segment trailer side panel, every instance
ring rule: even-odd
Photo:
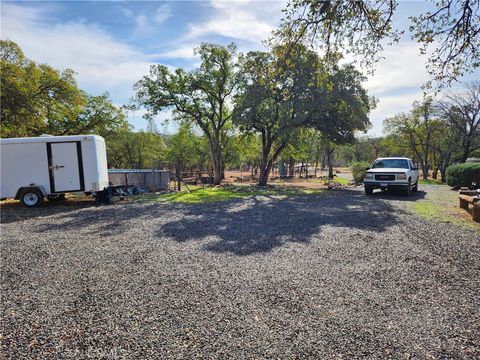
[[[14,143],[1,143],[1,175],[0,188],[1,198],[14,198],[19,188],[24,187],[32,186],[31,184],[38,186],[42,186],[47,193],[50,193],[50,185],[47,149],[44,143],[24,143],[20,144]]]

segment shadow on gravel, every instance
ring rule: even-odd
[[[416,192],[412,192],[410,196],[406,196],[400,192],[398,191],[386,191],[384,192],[379,190],[375,190],[373,194],[368,196],[371,198],[390,200],[410,202],[412,202],[423,199],[425,198],[427,193],[425,191],[421,190],[420,190]]]
[[[329,227],[359,229],[381,232],[399,221],[391,205],[384,202],[372,201],[363,194],[357,191],[337,191],[325,195],[292,197],[286,200],[281,200],[270,197],[260,197],[233,204],[211,205],[207,207],[195,207],[185,208],[184,218],[170,222],[161,227],[157,233],[159,239],[166,236],[180,242],[197,240],[211,236],[217,240],[205,245],[206,250],[216,252],[227,252],[239,255],[248,255],[262,252],[266,252],[290,242],[299,243],[309,243],[312,236],[321,232],[323,227]]]
[[[382,232],[399,221],[396,215],[401,210],[395,209],[386,201],[375,201],[382,196],[367,197],[360,191],[341,190],[314,195],[299,196],[280,199],[274,196],[258,196],[242,200],[236,200],[218,203],[189,205],[185,204],[163,204],[155,203],[118,205],[84,209],[59,215],[54,222],[38,225],[38,231],[75,231],[80,229],[84,232],[105,237],[120,236],[133,227],[139,226],[138,220],[154,229],[154,236],[160,240],[172,239],[178,242],[205,241],[208,236],[212,239],[203,246],[205,250],[215,252],[227,252],[239,255],[247,255],[266,252],[290,242],[297,243],[309,243],[312,236],[321,232],[323,227],[346,228]]]
[[[39,218],[52,215],[60,214],[64,215],[69,212],[78,210],[79,208],[94,207],[94,199],[88,199],[84,200],[68,200],[57,203],[50,203],[46,200],[39,208],[26,208],[19,202],[9,202],[1,204],[0,219],[0,223],[10,223],[30,219]]]

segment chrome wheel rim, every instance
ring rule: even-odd
[[[23,198],[26,205],[32,206],[36,204],[38,201],[38,195],[34,193],[26,193]]]

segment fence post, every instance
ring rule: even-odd
[[[180,191],[181,191],[181,183],[180,174],[180,170],[178,166],[176,166],[176,170],[177,184],[177,190]]]

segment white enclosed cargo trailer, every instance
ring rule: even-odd
[[[0,195],[2,199],[10,198],[19,199],[25,206],[32,207],[39,205],[45,196],[52,201],[63,198],[65,193],[77,192],[98,193],[108,189],[109,184],[108,177],[105,141],[102,137],[95,135],[77,135],[73,136],[43,136],[39,137],[0,139],[1,170]]]

